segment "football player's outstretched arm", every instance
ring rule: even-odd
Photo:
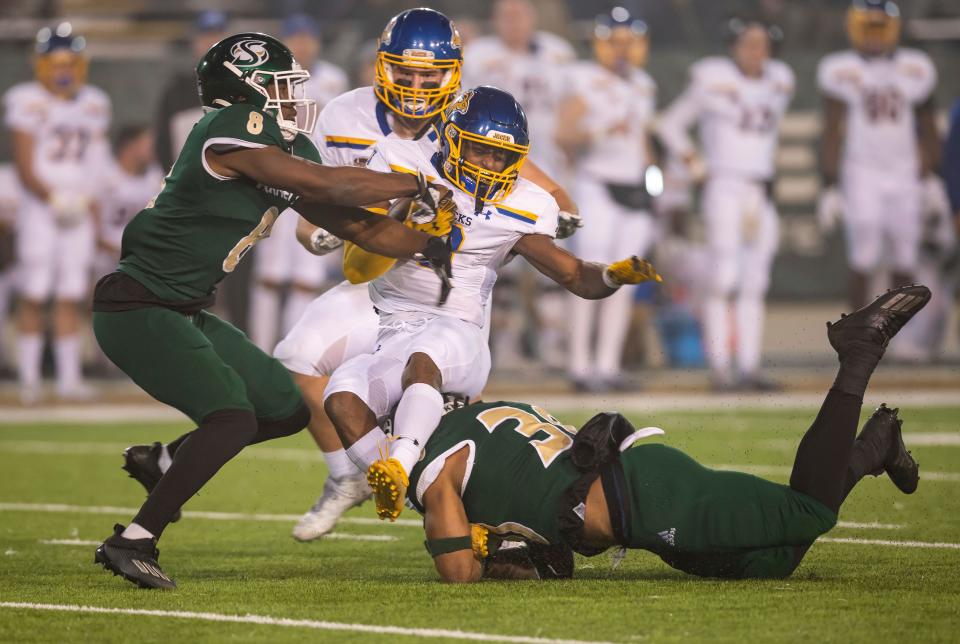
[[[424,526],[427,541],[437,570],[443,580],[452,583],[466,583],[479,581],[482,575],[482,566],[475,556],[472,546],[471,529],[459,492],[459,488],[449,475],[449,467],[445,467],[441,474],[425,492],[423,500],[425,509]]]
[[[326,166],[293,156],[277,147],[269,146],[254,148],[241,148],[219,153],[210,148],[205,152],[207,162],[218,174],[233,178],[245,177],[265,185],[291,192],[311,201],[328,203],[343,206],[363,206],[401,197],[418,196],[422,188],[417,175],[375,172],[364,168]]]
[[[548,236],[539,234],[529,234],[520,238],[512,250],[522,256],[539,271],[559,284],[572,293],[585,299],[600,299],[610,296],[622,285],[639,283],[650,280],[663,281],[649,262],[634,256],[609,265],[592,262],[586,262],[558,246]]]

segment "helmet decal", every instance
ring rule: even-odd
[[[475,91],[471,89],[463,93],[450,107],[450,112],[457,112],[461,114],[466,114],[469,109],[470,101],[474,95]]]
[[[266,42],[261,40],[255,40],[252,39],[240,41],[234,44],[229,53],[233,58],[230,62],[235,65],[240,66],[259,66],[269,60],[269,54],[266,48]]]

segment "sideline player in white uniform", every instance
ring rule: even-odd
[[[45,28],[38,32],[35,63],[36,80],[16,85],[5,94],[6,125],[12,133],[14,160],[25,194],[19,219],[17,240],[20,300],[18,315],[19,376],[23,403],[33,404],[39,399],[45,302],[52,296],[55,302],[53,320],[57,394],[64,399],[88,398],[90,393],[82,381],[79,330],[82,300],[87,294],[94,251],[94,226],[91,215],[91,202],[99,182],[98,175],[110,160],[106,135],[112,113],[109,99],[102,91],[85,83],[87,65],[83,38],[73,35],[70,23],[62,23],[54,29]]]
[[[647,25],[621,7],[597,17],[593,41],[595,62],[579,62],[570,67],[568,78],[572,91],[560,108],[555,139],[574,161],[576,181],[575,198],[583,207],[589,226],[573,239],[572,248],[579,256],[592,261],[608,261],[630,254],[644,255],[650,247],[654,231],[650,199],[645,180],[648,166],[652,165],[649,126],[655,114],[656,84],[644,70],[648,51]],[[619,387],[621,358],[631,316],[633,289],[621,289],[615,294],[599,303],[572,296],[568,298],[570,344],[569,349],[569,373],[577,389],[598,391]],[[596,325],[596,351],[592,339]]]
[[[113,153],[114,161],[106,172],[96,196],[95,217],[97,221],[96,232],[97,251],[94,272],[97,278],[113,271],[119,261],[123,231],[129,222],[157,193],[163,181],[164,174],[155,157],[154,133],[147,125],[133,125],[122,128],[114,138]]]
[[[7,326],[8,316],[15,276],[15,229],[17,216],[22,202],[21,187],[13,167],[8,164],[0,164],[0,370],[5,372],[8,366],[4,355],[2,339]]]
[[[461,44],[455,26],[441,13],[428,9],[414,9],[400,13],[384,29],[377,55],[377,85],[355,89],[332,100],[320,114],[315,138],[325,165],[366,165],[378,141],[415,140],[436,151],[437,134],[428,124],[455,96],[460,86]],[[321,497],[296,525],[292,533],[299,540],[312,540],[328,533],[346,510],[365,501],[370,492],[364,477],[350,461],[322,405],[328,378],[339,365],[358,354],[373,352],[379,322],[364,283],[386,271],[393,264],[392,260],[370,256],[351,244],[346,244],[345,258],[359,258],[357,262],[346,262],[344,270],[347,280],[328,291],[309,305],[300,319],[277,346],[274,354],[293,374],[311,410],[310,431],[324,455],[329,472]],[[529,162],[522,167],[521,174],[550,192],[564,211],[559,234],[570,236],[579,224],[576,208],[564,190]],[[329,252],[339,241],[323,231],[300,221],[297,234],[305,246],[318,253]]]
[[[299,217],[287,215],[279,218],[269,237],[256,246],[254,261],[254,284],[250,302],[250,336],[252,341],[267,352],[272,351],[279,337],[283,336],[301,316],[308,305],[315,298],[332,268],[330,260],[321,260],[306,250],[297,240],[295,233]],[[349,85],[345,72],[337,66],[319,59],[321,48],[319,26],[313,18],[304,14],[293,14],[285,19],[282,30],[283,39],[296,58],[311,73],[305,89],[308,98],[315,100],[319,110],[347,90]],[[288,287],[286,299],[281,311],[281,296],[284,286]]]
[[[558,204],[546,191],[518,175],[530,146],[524,111],[508,92],[485,85],[465,92],[446,110],[438,127],[441,151],[420,158],[417,170],[439,174],[441,184],[452,188],[455,210],[448,242],[453,250],[451,290],[445,291],[437,274],[414,261],[400,261],[370,284],[370,295],[381,316],[375,350],[345,362],[334,373],[327,388],[325,407],[353,463],[368,475],[380,518],[395,519],[403,506],[409,473],[444,412],[443,391],[474,398],[482,391],[491,365],[485,327],[497,270],[512,253],[524,257],[541,272],[580,297],[599,299],[614,294],[620,286],[660,278],[648,263],[634,256],[610,265],[584,262],[553,243],[558,223]],[[385,141],[377,145],[370,167],[389,168],[406,155],[400,148],[419,147],[416,142]],[[380,426],[396,405],[390,447]]]
[[[731,44],[730,57],[708,57],[691,66],[689,85],[664,114],[658,128],[662,140],[673,153],[684,159],[691,168],[706,166],[702,205],[711,257],[711,284],[704,306],[705,343],[715,388],[723,390],[734,386],[762,390],[777,386],[759,376],[766,298],[772,263],[778,244],[778,221],[772,195],[779,124],[794,93],[794,76],[788,65],[771,57],[773,44],[780,32],[760,22],[736,19],[728,22]],[[704,158],[702,162],[686,130],[696,122]],[[736,366],[731,355],[731,317],[736,338]]]
[[[889,0],[854,0],[847,14],[847,30],[853,49],[830,54],[821,61],[817,74],[819,88],[824,95],[824,128],[821,138],[821,171],[825,188],[817,211],[822,226],[829,231],[839,211],[843,214],[848,257],[853,274],[850,296],[855,308],[868,302],[869,281],[889,254],[894,287],[913,283],[922,231],[922,200],[921,177],[935,170],[939,157],[939,143],[935,123],[933,95],[937,80],[936,68],[924,52],[899,46],[900,18],[898,6]]]

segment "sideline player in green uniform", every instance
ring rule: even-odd
[[[467,583],[481,579],[493,542],[506,537],[554,548],[568,548],[589,556],[615,546],[652,551],[674,568],[700,576],[740,578],[785,577],[792,573],[812,543],[835,525],[840,504],[862,476],[886,472],[901,491],[912,494],[919,481],[919,468],[903,444],[897,412],[881,406],[855,437],[865,388],[889,341],[929,299],[930,292],[925,286],[910,286],[888,292],[866,307],[828,326],[828,339],[839,355],[840,370],[814,422],[799,443],[789,487],[743,473],[707,469],[679,450],[655,443],[634,444],[638,438],[663,431],[655,428],[636,431],[623,416],[613,413],[598,414],[577,432],[535,406],[510,402],[475,404],[447,414],[425,447],[425,455],[411,472],[408,499],[425,516],[426,545],[443,580]],[[487,576],[522,576],[526,571],[491,560]],[[558,556],[557,561],[572,575],[572,555],[564,565]]]
[[[291,206],[307,220],[370,251],[391,257],[408,258],[420,253],[436,267],[449,267],[449,251],[443,241],[357,207],[396,198],[417,197],[422,207],[435,211],[435,191],[422,177],[378,173],[359,168],[321,167],[319,153],[308,137],[316,120],[316,104],[303,97],[303,84],[309,77],[282,43],[266,34],[244,33],[225,38],[210,49],[197,66],[200,99],[207,113],[193,128],[160,193],[125,228],[119,267],[98,282],[94,296],[94,331],[105,354],[150,395],[184,412],[198,427],[184,438],[171,464],[129,526],[115,525],[114,534],[96,550],[95,561],[141,587],[171,588],[176,584],[159,568],[156,543],[167,524],[179,514],[180,507],[244,446],[296,433],[309,422],[309,413],[286,368],[256,347],[240,331],[205,310],[213,302],[215,286],[257,241],[267,236],[279,213]]]

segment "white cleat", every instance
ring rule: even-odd
[[[97,399],[97,393],[95,389],[84,383],[80,382],[67,386],[57,386],[56,393],[57,398],[62,402],[79,403],[90,402]]]
[[[303,515],[293,529],[292,534],[295,539],[302,542],[314,540],[331,532],[340,518],[347,510],[360,505],[371,497],[372,493],[364,475],[361,474],[355,477],[344,477],[339,479],[327,478],[324,484],[323,493],[309,511]]]

